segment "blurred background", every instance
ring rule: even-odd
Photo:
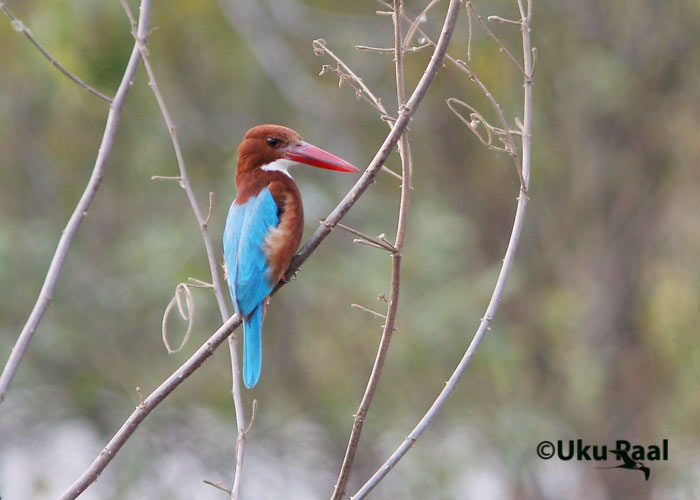
[[[539,49],[535,74],[534,152],[530,204],[517,258],[495,323],[450,402],[410,453],[372,494],[371,498],[482,499],[700,499],[700,167],[700,4],[696,0],[539,1],[534,4],[533,44]],[[182,353],[167,355],[160,338],[162,314],[178,283],[193,277],[209,280],[203,244],[185,194],[174,182],[149,180],[152,175],[178,175],[170,138],[141,67],[129,94],[104,182],[73,243],[51,303],[0,412],[0,495],[3,500],[55,498],[85,469],[138,403],[137,385],[147,394],[174,370],[219,326],[219,313],[210,290],[195,290],[196,318],[192,337]],[[234,187],[235,150],[247,128],[265,122],[288,124],[310,141],[362,167],[369,162],[388,130],[375,112],[330,74],[317,76],[330,59],[313,55],[311,41],[322,37],[395,113],[394,72],[391,55],[357,51],[354,45],[392,46],[391,18],[374,15],[380,3],[321,0],[154,2],[149,47],[159,84],[175,121],[193,186],[203,207],[211,190],[216,197],[211,227],[217,250]],[[469,343],[491,294],[509,236],[518,191],[517,176],[508,158],[485,149],[444,105],[449,96],[466,100],[497,123],[479,90],[455,68],[447,64],[410,125],[415,174],[398,325],[378,391],[364,429],[350,486],[353,493],[400,443],[433,401]],[[390,257],[384,252],[353,244],[351,235],[336,230],[302,268],[297,280],[274,297],[264,330],[264,370],[258,387],[243,394],[248,415],[254,397],[260,408],[246,448],[243,495],[247,499],[329,498],[380,338],[381,320],[350,307],[351,302],[382,311],[376,296],[389,291]],[[3,365],[36,299],[61,232],[91,173],[109,107],[57,73],[2,15],[0,23],[0,359]],[[201,480],[232,482],[235,438],[228,350],[224,346],[151,415],[82,499],[214,499],[226,496]],[[49,0],[40,3],[11,1],[7,4],[59,61],[91,85],[112,96],[123,73],[133,42],[119,1]],[[612,446],[618,438],[646,446],[669,440],[669,461],[651,462],[649,482],[637,471],[596,469],[597,463],[538,459],[537,443],[560,439]],[[475,23],[471,50],[473,67],[500,102],[510,122],[522,115],[521,76]],[[382,172],[343,222],[368,234],[394,236],[399,192],[398,180]],[[356,177],[298,168],[294,173],[305,200],[308,236],[351,186]],[[479,14],[518,18],[515,1],[475,1]],[[466,60],[468,31],[464,7],[449,54]],[[407,56],[407,83],[411,89],[428,61],[428,50]],[[491,27],[515,53],[521,53],[518,27],[500,24]],[[444,0],[420,26],[434,37],[438,33],[447,4]],[[406,11],[417,14],[427,2],[408,1]],[[170,327],[176,339],[185,328],[173,320]],[[396,153],[387,164],[398,169]]]

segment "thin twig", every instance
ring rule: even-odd
[[[207,227],[211,219],[215,198],[214,192],[209,192],[209,209],[206,218],[203,223],[204,226]]]
[[[51,301],[56,284],[74,237],[82,221],[85,217],[102,181],[106,165],[110,157],[123,106],[141,57],[137,42],[135,42],[130,58],[108,114],[103,136],[91,176],[84,191],[62,233],[37,300],[18,338],[0,378],[0,402],[4,398],[32,337]],[[144,36],[147,32],[150,12],[150,0],[142,0],[139,24],[139,33]]]
[[[207,480],[202,480],[203,483],[225,492],[229,494],[230,496],[232,493],[232,491],[224,487],[221,482],[217,483]]]
[[[358,304],[356,304],[352,303],[350,307],[363,311],[380,318],[386,320],[386,315],[367,308]]]
[[[449,109],[470,129],[483,145],[487,146],[491,150],[502,152],[512,156],[513,152],[510,145],[507,140],[507,131],[492,125],[472,106],[467,103],[455,98],[448,98],[446,102]],[[456,110],[455,103],[470,110],[469,119],[465,118],[460,111]],[[493,145],[493,139],[494,133],[505,147],[500,147]],[[522,135],[522,131],[510,130],[511,135]],[[483,126],[486,133],[486,138],[479,131],[479,125]],[[516,125],[521,126],[518,121],[516,118]]]
[[[182,182],[182,177],[180,176],[167,176],[153,175],[150,180],[171,180],[173,181]]]
[[[486,311],[470,344],[461,360],[433,404],[416,426],[389,458],[360,489],[351,499],[358,500],[364,499],[409,450],[442,408],[454,390],[471,361],[482,340],[490,329],[490,325],[503,295],[520,237],[528,198],[527,191],[530,176],[531,156],[532,96],[532,83],[531,79],[532,69],[532,61],[530,41],[530,25],[532,9],[532,0],[528,0],[527,14],[523,14],[522,32],[525,74],[524,81],[524,117],[522,143],[523,151],[523,175],[525,186],[520,191],[511,235],[495,287]],[[520,7],[522,0],[518,0]]]
[[[357,239],[353,239],[353,243],[368,246],[382,250],[388,250],[385,246],[374,243],[361,238],[355,238]]]
[[[382,166],[382,170],[400,180],[403,181],[403,179],[401,175],[397,173],[385,166]]]
[[[22,33],[40,52],[46,59],[64,75],[88,92],[111,104],[113,99],[105,95],[87,84],[69,71],[54,58],[34,37],[31,32],[9,9],[4,2],[0,1],[0,9],[4,11],[6,15],[10,18],[12,27],[16,31]]]
[[[493,15],[487,17],[487,20],[494,22],[506,23],[511,24],[518,25],[518,27],[521,23],[521,21],[519,20],[514,20],[508,19],[498,16]]]
[[[474,14],[481,25],[490,37],[497,43],[499,47],[501,52],[505,53],[512,62],[513,62],[523,75],[525,75],[525,72],[522,66],[518,61],[505,46],[498,37],[496,37],[483,20],[481,16],[477,13],[473,6],[471,1],[467,1],[466,6],[467,10]]]
[[[315,54],[320,55],[325,53],[335,60],[338,65],[343,71],[350,81],[357,85],[359,93],[382,114],[388,116],[388,114],[380,99],[376,97],[363,81],[363,80],[356,75],[345,62],[340,59],[337,55],[328,48],[325,40],[321,39],[317,39],[313,41],[313,46]]]
[[[356,45],[355,47],[357,50],[377,52],[380,53],[391,53],[393,54],[395,50],[394,47],[376,47],[361,45]]]
[[[477,85],[488,99],[497,115],[506,134],[507,142],[509,146],[510,153],[520,180],[521,189],[526,189],[523,177],[520,157],[510,128],[508,125],[499,103],[498,103],[484,83],[481,81],[466,62],[462,60],[449,59],[461,70],[466,73],[469,78]]]
[[[319,226],[293,259],[285,274],[285,279],[290,280],[294,274],[319,245],[330,233],[334,225],[338,223],[371,184],[402,135],[434,80],[445,59],[446,51],[452,36],[456,22],[458,10],[459,0],[450,0],[447,13],[431,58],[423,74],[399,116],[393,124],[389,133],[366,169],[355,184],[341,201]],[[279,289],[282,284],[278,284],[275,289]]]
[[[348,226],[338,223],[336,226],[369,242],[392,253],[396,253],[397,250],[392,244],[378,240]]]
[[[355,415],[345,454],[331,500],[341,500],[344,496],[351,473],[364,422],[368,413],[381,376],[395,326],[398,309],[400,291],[402,254],[405,238],[412,186],[412,157],[407,132],[404,132],[399,139],[398,146],[402,171],[401,195],[400,199],[396,238],[393,245],[387,241],[383,234],[373,241],[393,247],[395,251],[392,255],[392,267],[390,296],[382,334],[373,367],[362,399]],[[404,43],[401,27],[403,8],[403,0],[394,0],[393,8],[394,14],[393,18],[395,55],[394,59],[395,65],[397,105],[401,117],[406,111],[406,103],[402,47]],[[433,0],[420,16],[422,17],[435,2]],[[411,26],[412,31],[416,29],[417,22]]]
[[[247,435],[250,431],[256,420],[258,404],[257,399],[254,399],[252,403],[251,418],[247,427],[243,433]]]
[[[468,64],[447,54],[445,58],[466,74],[480,89],[487,98],[497,115],[504,131],[506,131],[506,135],[513,154],[511,155],[520,180],[521,190],[527,190],[523,177],[521,163],[515,143],[504,115],[499,104],[486,86],[477,76]],[[430,37],[418,26],[417,30],[428,43],[434,44]],[[403,18],[411,22],[415,20],[404,14]],[[383,4],[389,6],[384,0],[378,0]]]
[[[357,45],[354,47],[358,50],[374,52],[381,53],[388,53],[393,54],[396,50],[392,47],[386,47],[386,48],[361,45]],[[428,43],[422,43],[424,44],[404,48],[403,53],[415,53],[427,48],[432,47],[432,44]]]
[[[213,284],[205,282],[196,278],[190,277],[188,277],[188,279],[190,286],[192,286],[200,288],[213,288]]]
[[[143,56],[143,62],[149,78],[149,82],[159,106],[172,140],[180,173],[181,183],[186,193],[201,232],[205,247],[211,273],[213,289],[220,311],[223,323],[229,318],[230,314],[223,294],[219,269],[208,229],[208,223],[211,215],[214,195],[210,193],[208,214],[206,219],[202,214],[190,183],[183,156],[177,136],[177,132],[157,83],[151,64],[144,37],[139,37],[137,33],[133,33]],[[245,431],[246,427],[242,404],[240,382],[240,372],[238,368],[237,339],[236,335],[232,335],[229,339],[229,347],[232,366],[232,393],[235,411],[238,436],[236,442],[236,466],[233,485],[231,491],[231,498],[235,500],[239,496],[245,444]],[[126,0],[121,0],[123,6],[133,24],[133,16]]]
[[[144,409],[137,408],[117,432],[93,463],[59,500],[71,500],[75,498],[96,479],[142,422],[159,403],[183,381],[192,374],[241,323],[236,314],[230,318],[174,373],[144,400]],[[400,115],[367,168],[361,177],[325,220],[332,225],[337,224],[370,185],[392,151],[434,80],[443,62],[456,22],[459,0],[451,0],[450,7],[444,21],[441,33],[432,56],[422,76],[408,101],[405,112]],[[291,277],[332,231],[331,227],[321,224],[295,257],[285,273],[286,281],[282,280],[271,294],[273,294],[287,283],[291,283]]]
[[[406,52],[420,23],[425,21],[427,14],[432,7],[437,4],[441,0],[431,0],[428,4],[423,10],[415,19],[407,31],[402,45],[404,53]]]

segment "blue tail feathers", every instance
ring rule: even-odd
[[[261,373],[262,357],[261,335],[263,306],[261,303],[248,317],[243,320],[244,339],[243,344],[243,380],[246,387],[250,389],[255,386],[259,379]]]

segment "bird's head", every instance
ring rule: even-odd
[[[238,149],[239,155],[237,176],[260,169],[270,171],[281,171],[286,173],[289,166],[295,163],[300,163],[316,167],[344,172],[360,172],[357,168],[344,160],[303,141],[298,133],[284,126],[267,124],[251,128],[245,135]]]

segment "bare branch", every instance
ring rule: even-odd
[[[513,138],[504,115],[498,103],[485,85],[477,76],[466,62],[454,58],[448,54],[444,57],[466,74],[480,89],[488,99],[497,115],[508,138],[508,142],[511,146],[511,150],[516,154],[512,156],[521,184],[521,189],[526,189],[522,173],[521,163],[519,157]],[[418,26],[417,30],[428,43],[434,43],[426,33]],[[404,14],[403,18],[411,22],[415,21]],[[378,0],[385,5],[389,5],[383,0]]]
[[[370,51],[382,53],[391,53],[393,54],[395,50],[393,47],[375,47],[360,45],[356,45],[355,47],[357,50]]]
[[[245,429],[244,434],[248,434],[256,420],[258,404],[257,399],[254,399],[252,403],[252,407],[251,418],[247,428]]]
[[[408,29],[404,39],[402,47],[404,52],[406,52],[415,34],[419,24],[420,23],[425,21],[428,11],[441,0],[431,0],[428,4],[423,10],[415,19]]]
[[[222,344],[241,323],[240,317],[233,315],[180,367],[146,398],[133,412],[89,467],[59,498],[59,500],[73,500],[95,481],[117,453],[151,411],[196,370],[212,355],[217,347]]]
[[[499,16],[492,15],[487,17],[487,20],[494,22],[506,23],[511,24],[518,25],[518,27],[521,23],[521,21],[519,20],[514,20],[503,18]]]
[[[493,128],[474,107],[456,98],[448,98],[446,102],[450,110],[470,129],[483,145],[491,146],[493,140],[493,136],[492,134]],[[454,107],[454,103],[467,107],[470,111],[469,119],[466,118]],[[486,133],[486,137],[482,136],[479,130],[479,125],[483,126]]]
[[[471,12],[477,19],[481,25],[490,37],[499,45],[500,51],[507,55],[512,62],[513,62],[523,75],[525,75],[525,72],[522,66],[506,47],[503,44],[498,37],[496,37],[483,20],[481,16],[477,13],[473,6],[471,1],[467,1],[466,6],[467,10]]]
[[[331,500],[341,500],[345,494],[365,419],[368,413],[381,376],[395,326],[398,309],[400,290],[402,251],[404,243],[412,188],[412,158],[407,134],[404,130],[398,141],[398,146],[402,170],[401,196],[400,200],[396,239],[393,245],[387,241],[383,233],[374,242],[394,248],[392,255],[392,267],[390,296],[382,334],[375,360],[364,394],[358,409],[355,414],[352,428],[345,454]],[[403,59],[403,50],[404,42],[401,27],[403,11],[403,0],[394,0],[393,9],[394,40],[395,54],[394,60],[395,65],[397,103],[400,118],[411,110],[406,105]],[[421,18],[436,2],[432,0],[420,16]],[[450,3],[450,9],[458,9],[458,3]],[[411,25],[412,31],[417,28],[418,20]],[[451,16],[449,9],[447,17]]]
[[[380,318],[386,320],[386,315],[367,308],[358,304],[356,304],[352,303],[350,307],[363,311]]]
[[[400,137],[406,129],[408,124],[434,80],[445,59],[446,51],[453,33],[457,17],[459,0],[451,0],[448,9],[435,49],[423,74],[402,112],[393,124],[389,133],[361,177],[336,207],[325,219],[326,224],[321,224],[293,259],[284,276],[288,281],[311,254],[330,233],[334,227],[350,209],[369,186],[378,172],[385,163],[389,155],[398,142]],[[281,283],[275,290],[280,289]]]
[[[213,284],[209,283],[203,281],[192,277],[188,277],[188,279],[190,286],[201,288],[213,288]]]
[[[528,198],[527,191],[530,176],[531,154],[532,100],[532,83],[530,75],[532,74],[532,54],[530,42],[530,24],[532,8],[532,0],[528,0],[527,16],[523,14],[522,34],[524,61],[524,117],[522,143],[523,153],[523,179],[525,184],[520,191],[511,235],[495,287],[485,313],[475,334],[464,355],[433,404],[416,426],[389,458],[360,489],[351,499],[360,500],[366,497],[372,490],[391,470],[409,450],[442,408],[465,372],[481,342],[490,329],[490,325],[503,295],[520,237]],[[517,2],[522,5],[521,0]]]
[[[388,250],[385,246],[377,244],[367,240],[359,238],[355,238],[357,239],[353,239],[353,243],[358,244],[364,245],[379,249],[388,251]]]
[[[208,213],[205,220],[204,220],[203,224],[205,227],[208,226],[209,222],[210,222],[213,211],[214,202],[215,198],[214,192],[209,192],[209,208]]]
[[[355,48],[359,50],[381,53],[388,53],[393,54],[396,50],[392,47],[386,47],[386,48],[361,45],[356,45]],[[418,52],[433,45],[430,43],[422,43],[424,44],[404,48],[403,51],[405,53],[413,53]]]
[[[371,243],[378,247],[382,248],[392,253],[396,253],[397,250],[391,243],[373,238],[364,234],[359,231],[342,224],[338,223],[336,226],[361,238],[366,241]]]
[[[448,98],[446,102],[450,110],[470,129],[483,145],[492,150],[505,153],[511,156],[515,154],[510,144],[507,139],[507,131],[492,125],[472,106],[467,103],[455,98]],[[465,118],[460,111],[456,110],[455,103],[470,110],[469,119]],[[504,147],[493,146],[493,138],[494,134],[500,140]],[[522,135],[522,131],[510,130],[510,134],[515,135]],[[484,128],[486,135],[485,138],[480,131],[480,126]],[[515,123],[520,126],[517,118]]]
[[[111,103],[103,135],[91,176],[85,189],[61,235],[38,298],[18,338],[0,378],[0,402],[4,398],[32,337],[51,301],[56,284],[74,237],[91,204],[101,184],[105,168],[111,153],[123,106],[141,57],[138,45],[136,42],[114,99]],[[142,35],[147,34],[150,10],[150,0],[142,0],[138,31]]]
[[[344,77],[348,80],[359,95],[372,105],[383,115],[389,116],[380,99],[376,97],[358,76],[350,69],[348,65],[329,49],[324,39],[317,39],[312,42],[315,55],[321,55],[325,53],[335,60],[338,65],[337,71],[333,71],[340,77]],[[323,67],[329,70],[333,70],[328,66]],[[323,69],[321,74],[323,74]]]
[[[87,84],[82,80],[70,72],[53,57],[34,37],[31,32],[9,9],[4,2],[0,1],[0,9],[4,11],[6,15],[10,18],[12,27],[16,31],[22,33],[40,52],[46,59],[64,75],[88,92],[111,104],[113,99],[105,95]]]
[[[508,148],[511,153],[520,181],[521,189],[525,189],[525,185],[522,173],[522,168],[520,158],[509,126],[508,125],[499,103],[495,99],[483,82],[479,79],[468,64],[461,60],[453,60],[457,67],[467,74],[468,77],[480,88],[491,104],[501,123],[507,139]]]
[[[223,483],[219,482],[215,483],[211,481],[207,480],[202,480],[203,483],[225,492],[229,494],[230,496],[232,493],[232,491],[228,489],[223,486]]]
[[[182,183],[182,177],[180,176],[165,176],[155,175],[151,177],[151,180],[169,180],[176,181],[180,183]],[[181,185],[181,187],[183,187],[184,188],[185,187]]]
[[[382,170],[400,180],[403,181],[403,179],[401,175],[397,173],[385,166],[382,166]]]

